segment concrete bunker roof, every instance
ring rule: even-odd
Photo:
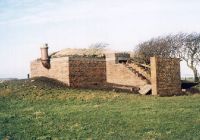
[[[64,49],[60,51],[51,53],[50,56],[52,58],[56,58],[70,56],[75,56],[90,57],[101,57],[99,58],[105,57],[105,54],[110,53],[114,53],[117,51],[107,50],[109,49],[105,50],[104,50],[101,52],[94,52],[90,49],[82,48],[66,48],[68,49]]]

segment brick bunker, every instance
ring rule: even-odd
[[[48,52],[48,47],[46,43],[45,47],[41,47],[41,58],[31,61],[31,78],[36,77],[46,77],[55,79],[60,81],[71,87],[85,87],[89,88],[100,87],[107,87],[125,89],[136,90],[143,94],[147,94],[152,89],[152,95],[167,96],[177,95],[181,93],[180,65],[180,60],[176,58],[168,58],[152,57],[151,60],[150,66],[140,64],[136,62],[130,60],[130,54],[124,53],[116,53],[106,54],[106,57],[88,57],[71,55],[54,58],[49,57]]]

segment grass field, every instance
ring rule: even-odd
[[[83,90],[65,88],[61,86],[43,81],[42,80],[28,81],[21,80],[3,83],[0,84],[0,139],[41,140],[74,139],[86,139],[90,140],[95,139],[111,139],[115,140],[126,139],[148,139],[178,139],[182,140],[195,139],[200,139],[200,95],[197,94],[193,95],[173,97],[163,97],[143,96],[118,92],[118,93],[109,91],[91,90],[81,89]]]

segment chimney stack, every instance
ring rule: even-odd
[[[43,66],[48,69],[50,68],[50,60],[48,54],[48,44],[46,44],[48,43],[44,44],[44,46],[40,48],[41,50],[41,61]]]

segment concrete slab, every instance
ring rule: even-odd
[[[145,85],[144,86],[140,88],[139,93],[143,95],[147,95],[150,90],[151,92],[152,86],[149,84]]]

